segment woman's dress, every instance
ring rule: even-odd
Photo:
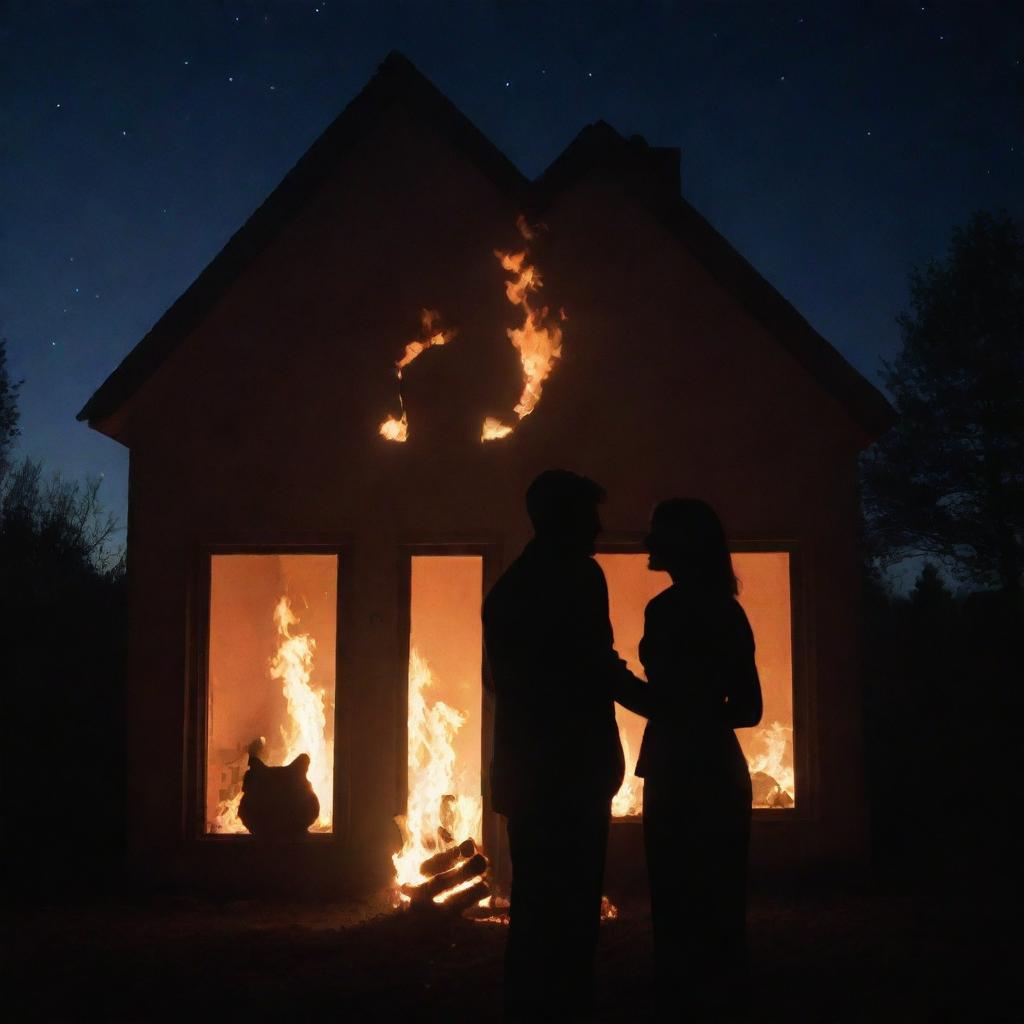
[[[747,869],[751,813],[751,786],[747,765],[733,729],[757,724],[762,706],[751,628],[743,610],[731,594],[716,598],[674,585],[648,603],[640,655],[649,684],[651,705],[656,709],[647,725],[636,773],[644,778],[644,833],[650,885],[657,976],[662,997],[683,1004],[714,1005],[735,1002],[746,975],[745,929]]]

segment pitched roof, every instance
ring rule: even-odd
[[[400,53],[390,53],[368,84],[333,122],[197,278],[94,393],[77,417],[94,425],[114,413],[153,374],[189,332],[198,325],[239,274],[271,240],[331,170],[338,158],[354,147],[388,105],[399,102],[416,111],[498,185],[534,207],[542,207],[584,177],[597,172],[612,175],[673,234],[751,316],[760,322],[872,438],[890,427],[896,415],[882,394],[852,367],[679,193],[679,149],[651,147],[638,135],[626,140],[603,121],[587,126],[532,185],[504,155]]]
[[[499,186],[510,191],[525,191],[530,182],[447,98],[400,53],[393,51],[388,55],[365,87],[327,128],[211,262],[107,378],[76,416],[92,425],[115,412],[153,374],[190,331],[198,325],[232,283],[275,236],[328,175],[340,157],[353,148],[392,103],[402,103],[432,125]]]
[[[680,194],[679,149],[651,147],[637,134],[627,140],[602,120],[586,126],[534,184],[544,203],[590,174],[610,174],[676,238],[747,313],[764,326],[872,438],[881,434],[895,422],[895,413],[886,398],[810,325],[808,321]]]

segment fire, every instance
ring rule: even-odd
[[[623,782],[612,801],[612,816],[617,817],[639,816],[642,812],[643,802],[643,779],[634,775],[638,753],[633,753],[627,731],[620,726],[620,735],[625,763],[625,773]],[[624,711],[620,714],[633,714]]]
[[[495,255],[504,270],[512,275],[506,282],[506,296],[509,302],[520,309],[523,317],[521,326],[507,329],[507,335],[519,353],[524,375],[523,389],[514,410],[520,421],[534,410],[541,397],[543,383],[550,374],[557,359],[561,358],[562,329],[551,321],[548,307],[535,305],[531,297],[543,287],[543,280],[537,267],[529,262],[529,245],[514,253],[495,250]],[[484,422],[482,440],[491,440],[508,435],[514,429],[491,418]],[[525,242],[530,242],[534,236],[524,217],[520,216],[516,223]],[[561,320],[568,319],[562,309],[558,314]]]
[[[752,741],[759,749],[747,757],[748,767],[752,779],[754,807],[791,808],[795,802],[795,781],[792,757],[792,729],[777,720],[753,732]],[[641,719],[620,708],[617,715],[626,768],[624,781],[612,801],[612,817],[629,817],[642,815],[643,807],[643,779],[634,775],[637,757],[630,744],[630,735],[642,730]]]
[[[307,753],[310,759],[308,777],[320,804],[319,816],[312,828],[316,831],[330,831],[332,824],[334,744],[326,735],[327,715],[324,690],[310,685],[314,664],[315,639],[307,633],[292,634],[291,627],[299,623],[286,596],[282,595],[274,610],[273,617],[279,636],[279,646],[268,667],[271,678],[281,681],[287,709],[287,721],[280,728],[282,752],[277,760],[282,764],[288,764],[300,754]],[[237,814],[242,795],[240,791],[234,798],[219,803],[211,830],[216,833],[243,833],[247,831]]]
[[[439,311],[423,309],[421,313],[422,337],[409,342],[405,347],[402,355],[394,364],[396,377],[398,381],[399,404],[401,409],[400,418],[389,417],[380,424],[379,435],[389,441],[404,442],[408,439],[408,421],[401,389],[401,384],[404,369],[429,348],[447,344],[456,334],[455,329],[441,330],[435,329],[440,317]]]
[[[238,815],[238,811],[242,796],[241,790],[230,800],[221,801],[218,805],[217,812],[212,822],[211,831],[218,834],[239,834],[247,831]]]
[[[504,424],[498,419],[494,417],[486,417],[482,426],[481,441],[486,441],[502,439],[512,433],[513,428]]]
[[[406,814],[396,819],[402,832],[403,847],[393,858],[397,884],[417,884],[427,879],[420,871],[420,864],[444,845],[439,840],[439,830],[443,829],[457,841],[472,837],[479,845],[482,828],[482,801],[480,796],[459,794],[454,738],[467,719],[463,713],[441,701],[428,702],[426,692],[434,682],[429,666],[416,650],[410,650],[409,674],[408,751],[409,788]],[[439,903],[477,880],[473,880],[434,898]]]
[[[271,678],[281,680],[288,711],[288,725],[281,725],[281,737],[286,750],[281,763],[287,764],[304,752],[310,757],[309,780],[320,803],[319,817],[313,828],[319,831],[330,830],[332,822],[333,792],[333,742],[326,738],[325,691],[311,686],[315,640],[308,633],[292,634],[291,627],[299,623],[286,596],[282,596],[275,609],[274,618],[281,640],[270,667]]]
[[[765,792],[759,795],[760,786],[755,785],[754,803],[758,806],[785,807],[793,805],[795,796],[795,782],[791,750],[792,728],[775,721],[761,728],[755,733],[754,740],[764,745],[763,753],[748,758],[748,766],[752,778],[760,773],[767,778],[763,780]]]

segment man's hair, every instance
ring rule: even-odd
[[[582,514],[594,508],[604,500],[606,493],[602,487],[590,478],[562,469],[544,471],[531,483],[526,493],[526,509],[537,533],[554,531],[577,522]]]

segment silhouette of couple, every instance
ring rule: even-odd
[[[506,816],[512,867],[511,912],[505,963],[505,1004],[508,1018],[575,1019],[587,1016],[590,1004],[611,802],[624,777],[624,760],[614,713],[614,701],[648,718],[636,772],[645,779],[643,823],[654,933],[657,1006],[670,1018],[740,1003],[745,985],[746,873],[750,826],[751,789],[747,766],[733,731],[759,722],[762,706],[751,628],[735,597],[736,583],[722,525],[709,505],[693,499],[666,500],[655,508],[646,542],[651,570],[668,572],[673,584],[647,604],[640,656],[648,682],[635,678],[614,650],[606,582],[594,555],[604,490],[591,479],[563,470],[543,472],[527,490],[526,506],[536,534],[487,595],[483,610],[486,649],[495,693],[494,750],[491,779],[493,808]]]

